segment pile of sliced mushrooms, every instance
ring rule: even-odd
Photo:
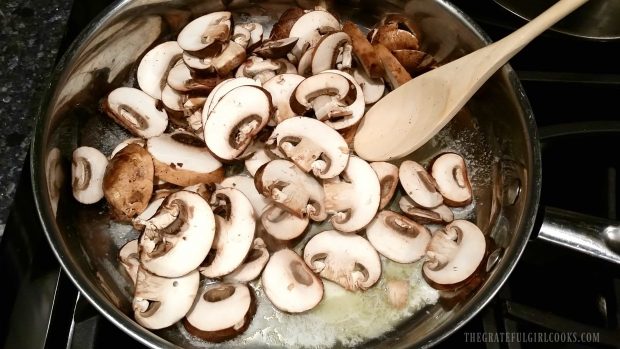
[[[135,286],[133,305],[135,320],[148,329],[162,329],[180,321],[191,334],[211,342],[222,342],[238,335],[248,328],[257,306],[253,285],[259,282],[267,297],[281,312],[298,313],[313,309],[323,298],[323,279],[329,280],[352,292],[362,292],[376,285],[381,276],[381,255],[398,263],[413,263],[424,258],[423,274],[432,287],[455,286],[468,280],[482,261],[486,247],[484,235],[476,225],[464,220],[454,220],[453,208],[470,204],[473,197],[465,160],[456,153],[441,153],[428,168],[408,159],[399,164],[366,161],[354,154],[351,139],[368,106],[416,75],[436,66],[433,57],[419,50],[419,34],[412,23],[398,16],[388,16],[365,36],[356,24],[340,21],[325,9],[305,10],[293,7],[283,14],[267,38],[261,23],[232,24],[231,12],[210,13],[188,23],[175,41],[163,42],[144,55],[137,71],[138,88],[122,86],[110,92],[102,103],[102,111],[135,136],[120,143],[108,158],[95,148],[81,147],[73,152],[73,195],[82,204],[93,204],[105,197],[113,219],[132,224],[142,235],[122,247],[118,256]],[[332,227],[309,238],[300,255],[293,250],[311,226],[328,222]],[[441,227],[432,233],[424,224]],[[399,201],[394,197],[397,189],[403,193]]]

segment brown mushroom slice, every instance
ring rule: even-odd
[[[216,224],[213,213],[207,202],[198,194],[186,191],[178,191],[168,196],[162,204],[156,215],[147,221],[143,222],[145,229],[140,239],[140,259],[143,268],[152,273],[164,277],[178,277],[184,275],[197,268],[206,257],[214,240]]]
[[[302,8],[296,7],[291,7],[283,12],[278,21],[274,24],[269,37],[270,40],[277,40],[289,37],[290,30],[298,19],[306,13]]]
[[[255,219],[259,219],[266,207],[270,204],[270,200],[261,195],[257,190],[254,184],[254,179],[251,177],[240,175],[237,175],[228,177],[221,182],[220,185],[225,188],[233,188],[242,192],[250,202],[253,208]]]
[[[433,208],[425,208],[415,204],[415,203],[409,196],[402,196],[398,203],[400,208],[405,215],[421,224],[436,224],[449,223],[454,220],[454,213],[449,207],[443,204]]]
[[[208,96],[204,103],[204,107],[201,116],[203,126],[206,121],[207,117],[211,112],[215,106],[220,101],[222,97],[232,90],[238,87],[243,86],[261,86],[260,82],[258,82],[250,78],[242,77],[234,78],[227,79],[223,81],[214,88]]]
[[[253,243],[251,249],[241,265],[232,272],[224,277],[224,280],[245,283],[252,281],[259,277],[262,271],[269,259],[269,253],[264,242],[261,238],[256,238]]]
[[[246,52],[244,47],[233,41],[230,41],[224,50],[218,54],[201,58],[186,52],[183,55],[183,60],[190,68],[207,73],[215,73],[222,77],[226,76],[236,69],[240,65],[246,60]]]
[[[381,61],[384,68],[384,78],[390,85],[394,89],[398,88],[412,79],[411,75],[407,71],[387,48],[381,44],[376,44],[372,46],[374,46],[375,50]]]
[[[211,278],[221,277],[234,271],[243,261],[251,247],[254,237],[255,228],[254,211],[252,205],[246,196],[239,190],[232,188],[223,188],[215,191],[211,198],[210,202],[214,213],[217,227],[215,239],[212,248],[215,252],[213,259],[206,266],[202,266],[198,269],[202,275]]]
[[[108,161],[105,155],[95,148],[82,146],[74,150],[72,156],[72,190],[74,198],[79,202],[85,204],[92,204],[97,202],[104,197],[103,186],[103,181]]]
[[[271,204],[265,208],[260,217],[261,223],[269,235],[279,241],[290,241],[296,239],[304,233],[309,224],[309,220],[306,216],[301,218],[294,215],[274,204]]]
[[[302,15],[294,24],[291,28],[289,33],[289,37],[295,37],[299,39],[291,52],[299,59],[304,52],[310,47],[314,47],[322,37],[322,34],[331,31],[337,31],[341,29],[340,23],[333,15],[326,11],[320,10],[315,10]]]
[[[137,277],[140,264],[139,258],[138,245],[138,238],[130,241],[123,245],[119,251],[119,259],[124,269],[127,273],[132,281],[132,285],[135,285],[137,281]]]
[[[379,210],[381,210],[387,206],[393,197],[399,182],[399,171],[397,166],[390,163],[384,162],[373,162],[369,164],[375,172],[379,180],[380,186],[381,199],[379,206]]]
[[[384,74],[384,70],[380,60],[372,46],[361,31],[357,25],[347,20],[343,25],[343,31],[348,34],[351,39],[352,43],[353,52],[364,71],[366,75],[374,79],[380,79]]]
[[[420,259],[425,255],[426,249],[431,239],[431,235],[427,228],[403,216],[391,211],[386,210],[380,212],[366,228],[366,234],[368,239],[374,248],[381,254],[389,259],[399,263],[412,263]]]
[[[296,113],[291,109],[290,100],[293,93],[296,88],[305,78],[296,74],[280,74],[266,81],[263,86],[270,94],[272,98],[272,102],[276,110],[274,116],[276,124],[278,124],[287,119],[296,116]]]
[[[485,237],[479,228],[474,224],[468,221],[462,220],[455,220],[444,229],[434,232],[426,253],[428,260],[423,267],[423,272],[425,277],[435,283],[441,285],[453,285],[463,281],[473,274],[483,259],[485,253],[486,245]]]
[[[214,45],[221,47],[228,42],[230,36],[231,18],[231,13],[227,11],[215,12],[197,18],[185,26],[178,36],[177,40],[180,47],[185,51],[194,52],[204,50]]]
[[[247,51],[251,51],[258,45],[262,42],[264,33],[264,29],[262,24],[254,22],[248,23],[240,24],[241,27],[248,30],[250,33],[250,39],[247,46]]]
[[[103,108],[107,114],[109,116],[120,125],[136,136],[144,138],[148,138],[160,135],[164,132],[168,124],[168,116],[165,110],[158,106],[158,101],[144,92],[135,88],[125,87],[121,87],[114,90],[108,95],[103,104]]]
[[[400,181],[408,196],[419,206],[426,208],[431,208],[439,206],[443,203],[443,196],[436,190],[435,181],[419,163],[411,160],[407,160],[402,162],[399,169],[399,175]]]
[[[263,89],[255,86],[240,86],[232,90],[223,96],[207,116],[204,126],[204,139],[211,152],[222,159],[231,160],[240,156],[253,141],[255,137],[272,116],[273,108],[269,93]]]
[[[332,73],[340,75],[346,78],[355,89],[356,92],[353,101],[345,108],[351,113],[348,115],[337,115],[333,120],[331,117],[323,121],[327,125],[337,130],[345,129],[359,123],[365,113],[365,99],[363,91],[361,87],[354,78],[348,73],[337,70],[325,70],[322,74]],[[329,111],[328,114],[333,112]]]
[[[344,232],[353,232],[364,228],[373,218],[378,210],[381,196],[380,193],[380,184],[377,175],[367,162],[356,156],[351,156],[345,169],[340,176],[329,180],[325,180],[323,185],[325,193],[325,206],[328,213],[334,215],[331,220],[332,224],[334,228]]]
[[[378,281],[381,274],[381,263],[379,255],[368,240],[356,234],[348,234],[333,230],[328,230],[320,233],[311,238],[305,246],[303,254],[305,263],[316,273],[322,277],[338,284],[349,291],[365,290],[371,287]]]
[[[290,37],[277,40],[263,42],[263,44],[254,50],[253,53],[261,57],[274,59],[286,57],[287,53],[291,51],[299,38]]]
[[[345,46],[351,46],[351,38],[344,32],[333,32],[325,35],[317,42],[312,59],[312,74],[316,75],[324,71],[336,68],[336,63],[338,55],[343,55]]]
[[[290,249],[283,249],[274,253],[270,258],[262,273],[261,281],[265,294],[274,306],[280,310],[290,313],[301,313],[309,310],[315,307],[322,300],[323,294],[323,283],[308,267],[300,256]]]
[[[171,134],[164,134],[160,136],[149,139],[146,147],[153,159],[155,176],[167,182],[182,186],[188,186],[200,183],[220,183],[224,177],[224,169],[221,162],[214,158],[205,146],[203,142],[192,134],[178,131]]]
[[[472,190],[468,175],[467,167],[464,160],[460,155],[453,153],[445,153],[433,161],[431,173],[435,180],[438,191],[443,195],[446,205],[453,206],[465,206],[472,202]]]
[[[195,303],[191,310],[187,315],[183,323],[187,331],[193,335],[209,342],[219,343],[234,338],[247,330],[256,311],[256,302],[252,291],[248,286],[240,283],[216,283],[207,286],[197,298]]]
[[[312,109],[315,115],[318,120],[323,121],[330,119],[336,120],[342,118],[350,117],[354,114],[349,106],[354,100],[358,99],[356,86],[345,76],[334,72],[326,72],[306,78],[298,85],[291,97],[291,106],[293,111],[298,115],[305,115]]]
[[[405,69],[412,74],[418,74],[422,73],[427,70],[432,68],[437,63],[432,55],[422,51],[414,50],[393,50],[392,53],[396,59],[400,62]]]
[[[304,117],[294,117],[283,121],[277,125],[267,142],[267,146],[278,150],[287,158],[294,162],[302,171],[311,172],[319,178],[331,178],[340,174],[346,167],[349,157],[349,149],[343,137],[335,130],[316,119]]]
[[[398,23],[393,22],[382,25],[378,27],[371,40],[371,44],[383,44],[389,51],[405,49],[416,50],[419,48],[419,41],[415,34],[409,31],[402,29],[400,29]]]
[[[366,104],[371,104],[375,103],[382,98],[385,92],[385,81],[381,78],[374,79],[369,77],[363,70],[358,68],[353,71],[353,77],[360,86],[363,92],[364,100]]]
[[[142,146],[135,144],[129,144],[115,155],[109,162],[103,180],[103,187],[104,195],[108,203],[113,208],[113,214],[120,219],[131,219],[144,211],[147,207],[153,191],[154,170],[153,161],[149,153]]]
[[[161,329],[172,325],[182,319],[190,310],[193,304],[199,288],[199,273],[194,270],[180,277],[174,278],[170,278],[160,277],[150,273],[142,268],[140,268],[137,275],[137,280],[132,305],[136,321],[141,325],[146,328],[154,330]]]
[[[137,79],[140,89],[155,99],[161,100],[163,91],[165,87],[168,74],[170,70],[182,55],[183,51],[176,41],[167,41],[159,45],[147,52],[140,62],[137,71]]]

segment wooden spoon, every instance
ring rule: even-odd
[[[415,78],[385,96],[366,113],[359,127],[354,140],[354,147],[357,154],[368,161],[380,161],[401,158],[415,151],[440,131],[468,101],[472,96],[493,74],[526,45],[544,31],[589,0],[561,0],[527,24],[503,39]]]

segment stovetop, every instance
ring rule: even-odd
[[[620,95],[620,66],[616,52],[620,52],[620,42],[601,42],[578,39],[551,32],[535,40],[511,61],[524,86],[539,125],[542,143],[543,184],[542,204],[617,220],[619,214],[617,176],[620,163],[617,145],[620,138],[620,120],[615,103]],[[438,346],[442,349],[465,345],[481,348],[536,348],[543,344],[555,348],[620,348],[620,267],[615,265],[543,242],[534,240],[529,243],[518,265],[498,294],[475,318]],[[30,173],[26,165],[0,247],[0,325],[0,342],[6,348],[76,348],[143,347],[100,315],[78,291],[60,268],[47,243],[35,214],[30,184]],[[455,0],[454,2],[480,24],[493,40],[498,40],[525,23],[517,17],[507,12],[490,0],[479,1]],[[88,21],[107,5],[107,1],[75,1],[61,53]]]

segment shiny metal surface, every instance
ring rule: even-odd
[[[106,154],[128,134],[99,112],[99,101],[114,87],[134,84],[135,63],[151,45],[174,37],[180,28],[192,18],[204,13],[227,8],[233,11],[238,22],[251,18],[270,25],[287,7],[298,5],[307,8],[320,4],[328,7],[343,19],[349,19],[369,28],[386,13],[403,13],[418,23],[423,35],[423,48],[444,63],[488,44],[488,39],[468,17],[448,2],[441,0],[382,1],[271,1],[125,0],[116,3],[91,24],[72,46],[58,67],[55,82],[38,118],[32,148],[32,179],[39,215],[56,255],[82,293],[111,321],[138,340],[152,347],[196,347],[174,327],[153,333],[136,324],[130,314],[130,287],[116,258],[119,247],[139,234],[129,226],[110,222],[105,204],[86,206],[77,204],[71,196],[68,179],[71,151],[81,145],[97,147]],[[476,206],[474,220],[496,245],[488,271],[480,275],[475,287],[459,290],[449,302],[440,302],[418,313],[389,333],[364,344],[365,348],[394,348],[429,347],[446,337],[474,316],[495,294],[513,269],[527,242],[536,216],[541,182],[539,146],[532,111],[514,71],[507,65],[490,79],[440,135],[412,156],[423,162],[446,150],[459,151],[466,157],[472,174]],[[56,166],[45,165],[48,155],[60,151],[61,159]]]

